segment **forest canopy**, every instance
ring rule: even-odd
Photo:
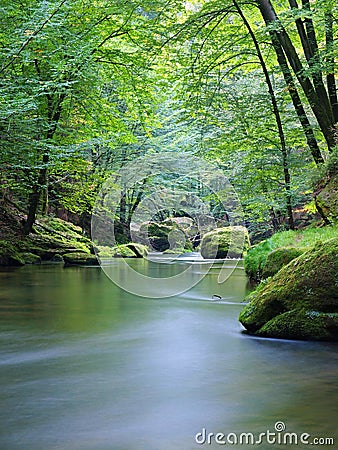
[[[1,27],[0,36],[0,137],[1,195],[4,200],[14,203],[25,213],[24,232],[30,232],[38,215],[51,214],[72,219],[89,232],[88,222],[95,200],[104,180],[115,174],[128,162],[145,155],[155,158],[162,152],[185,153],[216,162],[235,188],[242,204],[246,220],[253,226],[294,228],[294,210],[305,209],[315,212],[313,194],[328,165],[336,156],[338,110],[336,77],[338,5],[332,0],[293,0],[278,2],[273,0],[239,1],[121,1],[53,0],[44,2],[4,0],[0,12]],[[133,210],[152,183],[160,186],[166,183],[165,179],[150,177],[124,196],[117,218],[125,227]],[[208,198],[216,218],[225,214]]]

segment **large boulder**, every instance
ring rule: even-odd
[[[192,240],[195,238],[198,231],[196,226],[194,226],[193,219],[186,217],[181,217],[177,218],[171,218],[167,219],[161,223],[153,222],[146,222],[141,225],[139,230],[136,234],[136,241],[151,246],[153,250],[161,252],[168,251],[176,253],[179,253],[187,251],[192,251]]]
[[[143,258],[147,256],[148,252],[147,247],[141,244],[133,243],[118,245],[113,247],[101,246],[97,246],[96,250],[100,260],[108,259],[117,257],[136,258]]]
[[[268,254],[267,259],[263,268],[261,278],[264,279],[272,276],[276,274],[283,267],[288,264],[293,260],[302,254],[307,250],[303,248],[289,247],[281,247],[274,250]]]
[[[63,255],[64,263],[65,261],[65,266],[84,265],[97,265],[99,264],[97,259],[95,256],[88,253],[82,252],[74,252],[72,253],[68,253]]]
[[[61,219],[48,217],[38,219],[34,225],[33,232],[28,236],[24,236],[22,232],[22,223],[19,222],[20,217],[19,213],[0,206],[0,265],[5,265],[20,266],[26,264],[37,264],[41,262],[63,262],[63,255],[67,255],[72,253],[89,255],[85,258],[82,255],[79,261],[84,264],[84,259],[89,260],[96,257],[90,254],[93,253],[92,244],[89,238],[84,236],[80,227]],[[76,260],[75,256],[72,260]]]
[[[266,283],[261,283],[256,290],[245,299],[250,302],[245,306],[240,315],[239,320],[249,332],[259,336],[294,339],[331,340],[338,340],[338,237],[322,243],[317,243],[314,248],[304,253],[284,267],[272,278]]]
[[[21,266],[25,264],[24,260],[17,250],[17,249],[11,242],[4,240],[0,240],[0,266]]]
[[[170,248],[169,235],[171,231],[177,228],[171,224],[165,224],[154,222],[146,222],[141,225],[139,232],[137,235],[137,241],[145,245],[150,245],[154,250],[162,252]]]
[[[24,241],[20,242],[20,248],[25,253],[30,252],[40,257],[42,261],[52,261],[56,255],[62,255],[70,253],[90,253],[89,245],[82,242],[59,235],[54,236],[50,234],[32,234]]]
[[[338,223],[338,173],[334,173],[336,174],[331,174],[326,182],[315,194],[315,200],[317,208],[322,214],[325,217],[331,222]]]
[[[26,264],[39,264],[41,263],[41,259],[39,256],[29,252],[24,253],[20,254],[20,256]]]
[[[219,228],[205,234],[202,239],[201,246],[201,253],[204,259],[209,259],[237,258],[241,258],[250,246],[250,243],[248,231],[245,227],[239,226],[227,226],[229,227]]]

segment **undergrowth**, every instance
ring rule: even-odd
[[[323,242],[335,237],[338,237],[338,226],[326,226],[319,228],[309,228],[296,231],[289,230],[277,233],[268,239],[256,245],[249,250],[244,262],[246,272],[249,277],[254,280],[260,280],[269,254],[275,249],[285,247],[289,247],[304,248],[304,250],[312,248],[316,243]]]

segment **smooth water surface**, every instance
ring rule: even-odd
[[[1,382],[0,415],[0,450],[48,450],[55,449],[78,450],[188,450],[202,448],[231,448],[214,443],[198,445],[194,436],[205,428],[209,433],[272,432],[276,421],[284,421],[287,431],[336,438],[336,444],[330,448],[338,448],[337,434],[338,402],[338,353],[336,344],[256,339],[244,334],[237,319],[247,287],[243,269],[238,267],[226,282],[217,285],[217,267],[212,269],[199,284],[189,291],[172,298],[149,299],[131,295],[115,286],[99,268],[66,268],[44,265],[0,271],[0,378]],[[255,448],[308,448],[304,445],[294,446],[273,445],[266,442]],[[149,262],[150,270],[170,271],[175,269],[166,264],[159,269]],[[222,296],[222,301],[212,301],[213,293]],[[236,445],[232,448],[254,448]],[[137,265],[146,263],[133,261]]]

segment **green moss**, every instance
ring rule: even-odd
[[[160,223],[156,222],[145,222],[141,225],[139,230],[135,234],[138,242],[151,246],[154,251],[164,252],[168,250],[178,254],[183,248],[186,251],[193,251],[193,246],[192,242],[195,241],[198,234],[198,227],[192,218],[188,217],[173,217],[167,219]]]
[[[0,265],[9,266],[21,266],[25,264],[25,262],[21,255],[19,253],[16,247],[12,242],[5,240],[0,240]]]
[[[124,244],[115,246],[114,247],[100,246],[97,247],[97,252],[100,259],[111,258],[115,257],[138,258],[146,257],[148,252],[147,247],[141,244],[133,243]]]
[[[274,275],[283,267],[299,256],[307,250],[303,248],[287,247],[285,248],[280,248],[273,251],[268,254],[267,258],[262,270],[262,278],[264,279]]]
[[[170,248],[170,244],[167,236],[162,237],[156,236],[150,236],[149,238],[149,242],[153,249],[157,251],[162,252]]]
[[[246,299],[249,303],[241,312],[239,320],[250,332],[260,333],[263,326],[279,315],[293,310],[306,312],[315,311],[334,314],[338,312],[338,237],[317,245],[314,249],[306,252],[285,266],[273,277],[266,283],[250,294]],[[274,335],[274,326],[279,323],[276,318],[276,322],[272,321],[268,327],[270,335]],[[279,337],[280,333],[277,329],[274,337]]]
[[[66,266],[71,265],[97,265],[98,263],[97,258],[94,256],[87,253],[79,252],[75,252],[71,253],[63,254],[63,258]]]
[[[26,264],[37,264],[41,263],[41,259],[38,255],[28,252],[26,253],[24,253],[20,254],[20,256]]]
[[[57,253],[55,253],[50,261],[50,262],[57,263],[63,263],[64,261],[63,257],[61,257],[63,256]]]
[[[87,246],[81,243],[74,241],[69,241],[66,239],[53,236],[49,235],[30,235],[27,239],[19,244],[21,249],[21,251],[34,253],[40,257],[43,261],[47,261],[52,260],[55,255],[59,254],[62,256],[67,253],[80,252],[90,254],[90,252]]]
[[[249,237],[247,229],[245,227],[237,226],[228,226],[230,227],[218,228],[205,234],[202,239],[201,246],[201,253],[204,258],[209,259],[232,258],[240,258],[246,252],[250,245]]]
[[[271,240],[266,240],[255,246],[250,249],[249,250],[244,260],[244,264],[245,270],[249,278],[253,280],[260,280],[268,255],[272,251],[273,247]]]
[[[299,231],[293,231],[291,230],[277,233],[270,238],[252,247],[248,252],[245,258],[244,263],[245,269],[247,274],[250,279],[258,281],[262,279],[262,275],[267,262],[268,257],[271,252],[279,248],[289,248],[298,249],[302,252],[310,249],[318,242],[323,242],[335,237],[338,237],[338,227],[334,226],[326,226],[319,228],[310,228]],[[269,274],[267,272],[265,276]]]
[[[167,224],[167,225],[155,222],[150,222],[141,226],[141,232],[145,232],[148,236],[161,237],[168,237],[168,235],[173,229],[177,228],[177,225]]]
[[[326,217],[332,222],[338,224],[338,175],[337,173],[333,175],[332,174],[329,180],[316,196],[316,202]]]
[[[143,258],[147,256],[148,252],[148,251],[147,247],[141,244],[135,243],[130,243],[125,246],[132,250],[136,257]]]
[[[87,237],[83,236],[81,228],[57,218],[47,218],[39,219],[34,226],[34,232],[27,236],[22,235],[22,227],[17,218],[4,209],[0,207],[0,220],[2,225],[6,232],[6,240],[1,241],[0,250],[0,265],[23,265],[25,262],[30,263],[35,263],[41,261],[54,261],[56,255],[61,255],[77,252],[89,254],[93,251],[91,242]],[[8,231],[14,229],[13,233]]]
[[[73,236],[78,237],[82,235],[82,231],[81,227],[75,225],[70,222],[67,222],[59,218],[47,218],[43,219],[40,219],[39,222],[40,223],[51,228],[52,229],[58,232]]]
[[[83,236],[82,229],[79,227],[71,223],[58,218],[48,218],[44,219],[40,219],[35,226],[38,233],[44,240],[49,240],[52,246],[54,241],[56,246],[60,243],[58,242],[67,243],[71,246],[74,246],[85,251],[89,251],[91,247],[91,241],[87,237]]]
[[[309,312],[306,311],[292,310],[277,316],[268,322],[256,333],[259,336],[286,339],[319,340],[338,340],[338,316],[333,314],[326,314],[313,311]]]

